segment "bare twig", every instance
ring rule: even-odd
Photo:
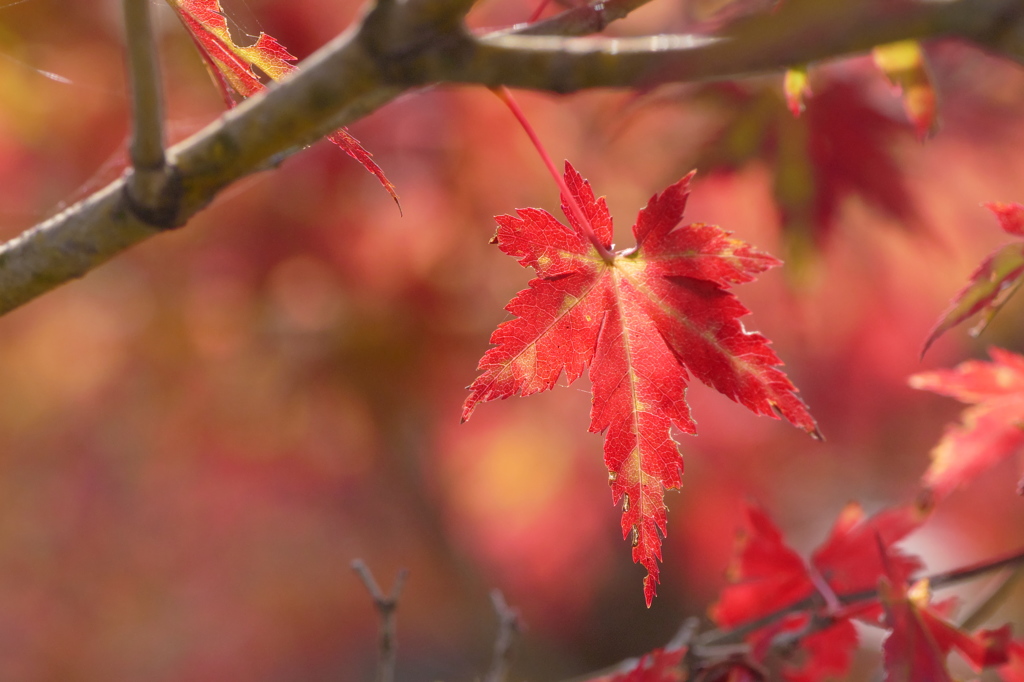
[[[173,211],[174,195],[168,192],[171,172],[167,165],[164,147],[163,114],[158,57],[149,10],[149,0],[124,0],[123,5],[125,21],[128,69],[133,111],[131,140],[129,150],[133,171],[126,187],[130,206],[144,221],[156,224],[166,222],[168,203]]]
[[[377,673],[375,678],[376,682],[393,682],[395,668],[397,645],[395,622],[395,612],[400,594],[408,574],[408,569],[401,569],[397,575],[389,595],[385,596],[365,563],[359,559],[352,561],[352,568],[359,575],[373,599],[380,616],[379,641],[379,653]]]
[[[149,11],[149,0],[124,0],[127,52],[133,108],[133,127],[130,151],[132,163],[137,169],[154,170],[162,169],[165,163],[159,69]]]
[[[485,678],[485,682],[504,682],[506,678],[511,661],[513,648],[518,637],[522,630],[521,618],[518,611],[509,607],[500,591],[496,589],[491,592],[492,603],[499,619],[499,628],[495,643],[491,667]]]
[[[693,615],[685,620],[680,628],[674,636],[664,648],[670,650],[689,647],[696,635],[700,625],[700,619]]]
[[[968,631],[976,628],[989,618],[992,614],[1003,602],[1024,572],[1024,567],[1017,565],[1011,568],[1006,569],[999,575],[995,577],[991,585],[987,586],[986,591],[959,621],[959,627]]]
[[[1023,58],[1007,28],[1021,23],[1022,8],[1017,0],[951,0],[947,2],[918,2],[894,3],[889,0],[858,0],[824,3],[819,0],[789,0],[774,13],[741,21],[719,36],[665,35],[630,38],[575,38],[499,33],[483,37],[459,74],[447,74],[447,78],[464,82],[570,92],[593,87],[638,87],[669,82],[719,80],[776,71],[828,58],[864,52],[875,46],[906,39],[924,39],[948,36],[970,39],[1019,60]]]

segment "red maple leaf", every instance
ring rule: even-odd
[[[666,532],[665,488],[680,488],[683,462],[670,432],[673,425],[684,433],[696,433],[684,396],[690,374],[758,414],[783,418],[817,436],[816,424],[785,375],[777,367],[781,364],[765,336],[745,331],[738,319],[749,312],[727,289],[734,283],[747,282],[779,261],[713,226],[698,223],[679,228],[691,174],[652,198],[632,227],[637,244],[605,262],[568,206],[562,207],[572,227],[566,227],[543,209],[520,209],[517,217],[500,215],[495,239],[501,249],[540,275],[505,307],[517,317],[498,326],[489,341],[496,346],[483,355],[462,414],[467,420],[478,402],[529,394],[552,388],[563,372],[571,385],[589,366],[593,396],[590,431],[606,433],[604,450],[614,502],[622,501],[623,537],[632,535],[633,559],[647,568],[644,593],[649,606],[656,591],[662,537]],[[566,162],[565,181],[599,241],[610,250],[613,221],[603,198],[597,199],[588,183]]]
[[[883,645],[886,682],[953,682],[945,663],[949,653],[955,649],[977,673],[987,667],[1003,665],[1009,660],[1011,630],[1008,624],[997,630],[984,630],[971,634],[951,624],[946,618],[954,605],[953,599],[931,606],[927,581],[920,581],[908,589],[906,582],[897,576],[883,576],[879,583],[879,592],[885,611],[884,623],[890,632]]]
[[[972,405],[962,412],[961,423],[949,426],[931,453],[932,462],[922,479],[923,485],[938,499],[944,497],[962,481],[966,481],[1024,448],[1024,357],[993,346],[990,351],[993,362],[974,360],[965,362],[951,370],[937,370],[913,375],[908,382],[913,387],[946,395]],[[1017,490],[1024,493],[1024,479]]]
[[[167,0],[185,26],[219,88],[227,106],[231,109],[236,103],[236,95],[244,99],[263,91],[265,86],[258,73],[261,73],[273,80],[278,80],[296,68],[291,62],[296,59],[275,39],[262,31],[251,46],[238,46],[231,35],[219,0]],[[372,159],[372,155],[343,127],[327,138],[374,174],[397,203],[398,199],[394,185],[389,181],[380,167]]]
[[[983,313],[979,322],[969,331],[970,335],[976,337],[981,334],[995,315],[1024,280],[1024,242],[1016,242],[1004,246],[989,255],[971,275],[967,284],[953,299],[949,307],[929,334],[921,351],[922,356],[936,339],[949,329],[979,312]],[[983,204],[995,214],[1003,230],[1015,236],[1024,236],[1024,205],[1013,203],[1008,204],[992,202]]]
[[[733,628],[794,607],[793,612],[752,633],[748,638],[758,661],[765,658],[773,641],[779,636],[798,637],[801,660],[783,665],[782,676],[790,682],[810,682],[844,674],[848,671],[857,639],[851,618],[870,619],[878,616],[878,601],[870,599],[843,607],[840,597],[872,590],[886,572],[906,578],[922,566],[917,557],[905,555],[894,545],[924,522],[928,511],[915,505],[886,509],[867,519],[859,505],[850,504],[843,511],[825,542],[813,553],[808,563],[785,543],[782,535],[765,511],[749,506],[747,513],[750,530],[741,536],[729,574],[730,582],[711,611],[711,616],[720,627]],[[830,627],[805,635],[813,612],[817,612],[833,621]],[[821,598],[818,604],[806,603],[802,609],[795,606],[817,594]]]

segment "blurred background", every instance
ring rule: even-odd
[[[610,202],[620,248],[631,245],[630,224],[650,196],[697,167],[687,218],[716,224],[788,261],[737,292],[752,312],[745,325],[769,336],[828,440],[818,444],[787,424],[753,415],[702,385],[687,392],[701,435],[681,438],[686,488],[669,496],[671,512],[659,595],[649,612],[608,492],[600,437],[589,433],[587,381],[525,399],[482,405],[468,424],[459,425],[460,405],[504,305],[531,275],[488,243],[496,215],[531,205],[555,211],[558,193],[526,137],[496,96],[481,88],[445,87],[410,94],[351,127],[399,189],[404,216],[372,176],[332,145],[320,143],[267,173],[241,181],[182,229],[154,239],[87,276],[0,319],[0,681],[369,680],[376,660],[377,614],[349,562],[363,558],[386,590],[399,567],[411,570],[398,610],[399,680],[477,680],[487,670],[497,622],[487,593],[498,587],[528,624],[510,679],[556,680],[594,670],[666,643],[687,615],[703,615],[720,588],[746,501],[763,504],[802,552],[816,547],[847,500],[858,500],[870,511],[912,499],[932,446],[960,408],[954,401],[907,388],[910,373],[984,356],[988,344],[1024,351],[1023,298],[1012,302],[978,343],[957,328],[918,361],[927,331],[984,255],[1008,239],[980,202],[1024,200],[1024,73],[965,45],[940,42],[927,49],[940,102],[941,127],[933,140],[918,141],[895,93],[866,57],[812,69],[807,112],[795,119],[786,108],[780,76],[713,86],[675,86],[642,93],[599,92],[563,97],[526,93],[516,95],[555,159],[568,158]],[[128,114],[118,1],[22,0],[0,5],[0,236],[7,239],[101,187],[124,169]],[[1018,463],[1008,462],[955,493],[909,544],[937,571],[1018,547],[1024,511],[1014,492]],[[243,38],[265,30],[302,58],[344,29],[360,10],[355,0],[223,0]],[[182,140],[220,115],[223,104],[183,28],[164,4],[157,2],[171,137]],[[622,33],[681,31],[715,16],[719,3],[658,0],[613,29]],[[472,18],[480,28],[523,21],[534,8],[521,0],[484,0]],[[1002,615],[1021,611],[1019,593]]]

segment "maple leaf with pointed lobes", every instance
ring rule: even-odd
[[[292,63],[296,58],[272,36],[262,32],[251,46],[239,46],[234,42],[219,0],[166,0],[175,11],[187,30],[220,90],[226,105],[231,109],[236,103],[236,95],[244,99],[263,91],[266,87],[256,70],[275,81],[285,76],[296,68]],[[397,204],[398,198],[394,185],[389,181],[380,167],[372,159],[372,155],[343,127],[328,136],[329,140],[375,175]]]
[[[911,387],[943,394],[973,405],[964,410],[959,424],[949,426],[940,441],[931,451],[932,462],[922,479],[923,484],[937,500],[947,496],[960,482],[968,480],[1024,448],[1024,357],[994,347],[989,350],[992,362],[974,360],[965,362],[951,370],[937,370],[913,375],[909,381]],[[1018,485],[1018,492],[1024,495],[1024,478]]]
[[[498,326],[490,340],[495,346],[484,355],[462,412],[465,422],[479,402],[551,389],[563,373],[570,385],[589,367],[593,395],[590,431],[606,433],[604,451],[614,503],[622,502],[622,536],[632,536],[634,561],[648,569],[643,591],[649,607],[658,581],[662,537],[667,531],[664,489],[681,488],[682,461],[670,429],[674,426],[684,433],[696,433],[683,395],[691,374],[756,413],[786,419],[817,437],[816,424],[785,375],[777,367],[781,364],[765,336],[745,331],[738,319],[749,312],[727,289],[733,284],[745,282],[780,262],[712,225],[698,224],[679,227],[692,173],[652,198],[633,226],[637,247],[616,253],[610,263],[602,258],[568,205],[562,207],[572,227],[566,227],[543,209],[520,209],[517,216],[499,216],[495,241],[504,252],[536,270],[538,276],[505,307],[517,317]],[[564,179],[596,236],[607,250],[611,248],[612,219],[603,198],[596,198],[590,186],[567,161]]]
[[[929,334],[921,351],[922,358],[935,340],[947,330],[978,313],[982,313],[981,320],[968,333],[974,337],[979,336],[1006,302],[1024,281],[1024,241],[1006,245],[989,255],[971,275],[967,284],[953,299],[949,307]],[[1024,236],[1024,205],[1013,203],[1008,204],[994,202],[983,205],[995,214],[1003,230],[1015,236]]]

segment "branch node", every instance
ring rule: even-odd
[[[126,173],[123,189],[124,202],[131,214],[144,223],[162,230],[169,230],[183,226],[187,220],[181,216],[181,201],[184,191],[184,187],[179,169],[172,163],[158,169],[136,168],[129,169]]]
[[[495,642],[491,667],[485,678],[485,682],[504,682],[509,669],[515,644],[524,627],[519,612],[509,606],[500,590],[494,588],[491,592],[491,600],[499,620],[499,629]]]
[[[389,595],[385,596],[367,565],[360,559],[355,559],[351,565],[366,587],[372,598],[380,617],[378,665],[375,682],[393,682],[396,658],[397,646],[395,619],[395,612],[400,595],[408,575],[408,569],[400,569],[396,577]]]

